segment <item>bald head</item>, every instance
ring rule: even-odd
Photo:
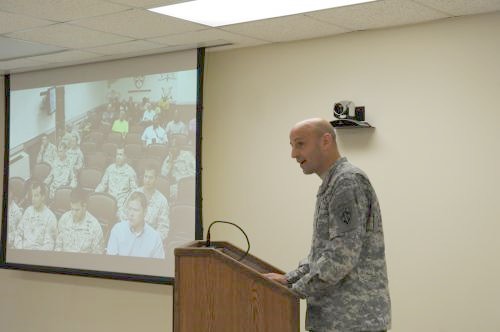
[[[290,142],[292,149],[291,157],[297,160],[305,174],[315,173],[320,176],[325,173],[334,162],[340,157],[336,143],[336,138],[334,129],[328,121],[320,118],[314,118],[302,121],[296,124],[292,129],[290,133]]]
[[[312,119],[307,119],[299,122],[292,128],[292,132],[295,129],[299,129],[310,130],[315,133],[317,137],[321,137],[325,134],[329,134],[332,138],[334,142],[336,138],[336,135],[332,125],[326,120],[321,118],[310,118]]]

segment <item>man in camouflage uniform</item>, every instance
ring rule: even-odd
[[[14,246],[14,243],[18,225],[23,215],[23,210],[21,206],[17,202],[12,191],[9,191],[8,198],[8,233],[7,237],[8,241],[8,247],[11,248]]]
[[[136,178],[136,174],[133,168],[126,163],[126,156],[123,148],[118,148],[116,151],[116,156],[115,163],[109,166],[106,170],[102,178],[100,183],[96,188],[95,192],[107,192],[117,199],[117,207],[120,208],[124,205],[125,201],[131,192],[137,189]]]
[[[52,165],[51,171],[47,177],[44,181],[48,187],[49,191],[49,198],[52,200],[57,189],[61,187],[66,186],[76,187],[77,183],[76,177],[74,171],[71,160],[67,156],[67,150],[64,144],[60,144],[58,148],[58,156]]]
[[[311,119],[298,123],[290,132],[290,142],[292,149],[291,157],[296,159],[305,174],[316,174],[323,179],[317,195],[312,244],[308,258],[302,261],[297,269],[283,275],[271,273],[265,275],[271,279],[288,285],[303,298],[307,299],[306,329],[315,332],[335,332],[384,331],[391,327],[391,313],[381,216],[378,201],[374,190],[365,174],[359,169],[340,156],[335,139],[335,133],[328,121],[320,119]]]
[[[77,142],[77,138],[74,134],[69,137],[69,148],[67,151],[67,158],[69,159],[71,164],[73,168],[74,173],[77,174],[83,168],[84,162],[84,157],[82,152]]]
[[[46,192],[46,188],[44,184],[37,181],[33,181],[31,187],[32,205],[26,209],[18,225],[15,237],[14,246],[17,249],[48,250],[53,250],[57,233],[57,221],[55,216],[49,208],[45,204]]]
[[[161,173],[162,176],[168,178],[172,184],[170,188],[171,197],[174,199],[177,197],[178,189],[178,181],[184,178],[195,176],[195,172],[196,168],[195,158],[193,152],[186,150],[184,150],[177,146],[177,143],[173,139],[173,144],[169,150],[169,153],[162,164]]]
[[[46,134],[42,134],[41,137],[41,141],[40,150],[37,156],[36,162],[39,163],[45,162],[51,165],[52,165],[53,161],[57,158],[57,149],[55,145],[51,143],[48,139],[48,137]]]
[[[103,252],[103,234],[101,226],[95,217],[90,214],[87,210],[87,203],[85,198],[85,194],[82,190],[74,189],[70,195],[70,200],[71,210],[63,214],[60,219],[58,225],[59,233],[56,240],[55,251],[102,254]]]
[[[81,141],[81,138],[79,133],[78,132],[77,128],[72,124],[68,123],[65,127],[65,131],[60,141],[66,145],[70,145],[71,136],[76,138],[76,144],[79,145]]]
[[[138,188],[136,191],[145,194],[148,203],[147,210],[145,217],[145,221],[158,232],[159,232],[163,241],[166,239],[169,229],[169,204],[167,199],[156,187],[156,182],[158,170],[152,165],[147,165],[144,172],[143,181],[143,186]],[[126,208],[124,205],[120,212],[120,220],[127,220]]]

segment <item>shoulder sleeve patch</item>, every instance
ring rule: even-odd
[[[357,229],[359,226],[364,224],[363,215],[365,215],[364,208],[362,203],[364,200],[361,196],[363,191],[359,190],[357,182],[353,179],[343,179],[336,183],[332,195],[329,207],[331,220],[330,221],[330,238],[341,236],[350,231]]]

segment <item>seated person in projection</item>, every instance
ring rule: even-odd
[[[163,96],[158,102],[158,106],[160,109],[160,111],[164,113],[168,111],[170,107],[170,101],[168,97],[169,96]]]
[[[48,139],[48,137],[46,134],[42,134],[41,137],[41,141],[40,150],[37,156],[36,162],[39,163],[45,162],[51,165],[56,158],[57,156],[57,149],[55,145],[51,143]]]
[[[31,194],[32,205],[26,209],[17,227],[14,243],[14,248],[19,249],[46,250],[53,250],[57,234],[57,221],[55,216],[51,210],[45,205],[45,201],[47,193],[45,185],[37,181],[33,181],[30,188]]]
[[[69,137],[69,148],[67,151],[67,158],[69,159],[72,166],[75,174],[79,174],[77,173],[83,168],[84,162],[84,156],[77,142],[77,138],[74,134]]]
[[[106,170],[99,184],[96,188],[95,192],[106,192],[112,195],[117,201],[118,208],[122,207],[125,201],[132,191],[137,190],[136,173],[132,167],[126,163],[126,157],[124,149],[121,147],[116,150],[116,156],[115,163],[111,164]]]
[[[146,223],[145,218],[147,211],[147,199],[144,193],[138,192],[133,192],[127,200],[126,207],[126,211],[127,219],[115,224],[111,231],[107,247],[107,255],[131,256],[155,258],[163,259],[165,257],[162,238],[159,233]]]
[[[147,165],[144,172],[143,181],[143,186],[138,188],[135,192],[140,192],[146,195],[147,201],[147,211],[145,217],[145,221],[153,228],[160,233],[162,240],[165,240],[168,234],[169,228],[169,204],[167,198],[156,188],[157,182],[158,170],[152,165]],[[125,221],[127,217],[125,205],[120,212],[120,218]]]
[[[151,103],[150,104],[149,102],[144,105],[145,110],[142,117],[141,122],[145,124],[149,124],[153,122],[154,118],[157,114],[154,107]]]
[[[189,121],[188,126],[188,143],[193,145],[195,143],[196,135],[196,118],[193,118]]]
[[[125,111],[121,110],[119,114],[119,118],[114,121],[113,123],[112,130],[113,132],[117,132],[122,134],[122,137],[125,137],[129,130],[129,125],[125,115],[126,115]]]
[[[49,198],[53,199],[55,193],[58,188],[66,186],[76,187],[77,182],[73,166],[71,160],[67,156],[67,148],[62,142],[58,148],[58,155],[55,161],[53,162],[51,170],[44,182],[48,186]]]
[[[114,111],[113,106],[111,103],[107,105],[105,110],[104,111],[101,116],[101,124],[105,126],[112,126],[112,125],[114,121]]]
[[[180,114],[178,110],[174,110],[173,120],[167,123],[165,130],[166,131],[168,140],[171,140],[173,135],[180,134],[184,135],[188,135],[188,132],[186,124],[180,120]]]
[[[135,104],[132,96],[129,96],[127,101],[125,102],[124,100],[123,104],[125,105],[127,112],[133,112],[135,108]]]
[[[136,104],[131,96],[129,96],[128,100],[122,102],[126,111],[127,118],[128,118],[130,123],[134,123],[134,124],[138,123],[141,117],[142,117],[142,113],[138,113],[138,109],[136,105],[138,104]]]
[[[145,145],[148,146],[151,144],[163,144],[167,143],[167,137],[166,132],[160,125],[160,120],[158,115],[156,115],[153,120],[153,124],[145,129],[143,133],[141,138]]]
[[[61,142],[63,142],[68,146],[70,145],[70,141],[72,137],[75,137],[76,139],[76,144],[79,145],[81,141],[81,138],[79,133],[76,127],[72,124],[68,123],[65,128],[65,132],[63,135]]]
[[[161,171],[161,175],[169,179],[172,183],[170,188],[171,196],[174,200],[177,196],[177,182],[181,179],[187,177],[195,176],[196,164],[194,155],[192,151],[184,150],[180,149],[174,139],[173,143],[169,150],[169,152],[162,165]]]
[[[23,209],[18,204],[17,199],[14,195],[14,193],[9,190],[8,199],[8,233],[7,237],[8,241],[8,247],[11,248],[14,246],[14,242],[18,225],[23,215]]]
[[[71,210],[62,215],[58,223],[58,234],[55,245],[55,251],[102,254],[103,252],[103,234],[101,226],[97,219],[87,211],[87,200],[86,193],[80,189],[73,189],[70,195],[70,200]]]

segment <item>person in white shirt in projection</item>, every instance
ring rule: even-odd
[[[169,203],[167,199],[157,188],[157,182],[158,170],[152,165],[146,165],[143,178],[143,186],[138,188],[136,191],[145,194],[148,203],[147,210],[145,217],[146,222],[157,231],[161,234],[163,242],[166,238],[169,230]],[[127,218],[126,211],[126,207],[123,207],[120,212],[120,216],[123,221]]]
[[[14,244],[14,248],[19,249],[46,250],[53,250],[57,234],[57,221],[53,212],[45,205],[45,201],[47,193],[45,184],[35,180],[31,184],[31,195],[32,205],[26,209],[17,227]]]
[[[156,115],[153,120],[153,124],[145,129],[143,133],[141,138],[145,145],[148,146],[152,144],[166,144],[167,142],[167,137],[166,132],[160,125],[159,115]]]
[[[107,247],[107,255],[129,256],[153,258],[164,259],[165,257],[162,238],[159,233],[146,223],[145,218],[148,206],[147,199],[144,193],[138,192],[133,192],[127,200],[126,206],[127,220],[123,220],[115,225],[111,231]]]
[[[168,140],[171,141],[173,135],[188,135],[188,130],[186,124],[180,120],[180,114],[178,110],[174,110],[173,120],[169,122],[168,122],[165,128]]]
[[[144,107],[145,109],[141,122],[145,124],[149,124],[153,121],[154,117],[158,114],[155,111],[155,109],[151,103],[146,103]]]

